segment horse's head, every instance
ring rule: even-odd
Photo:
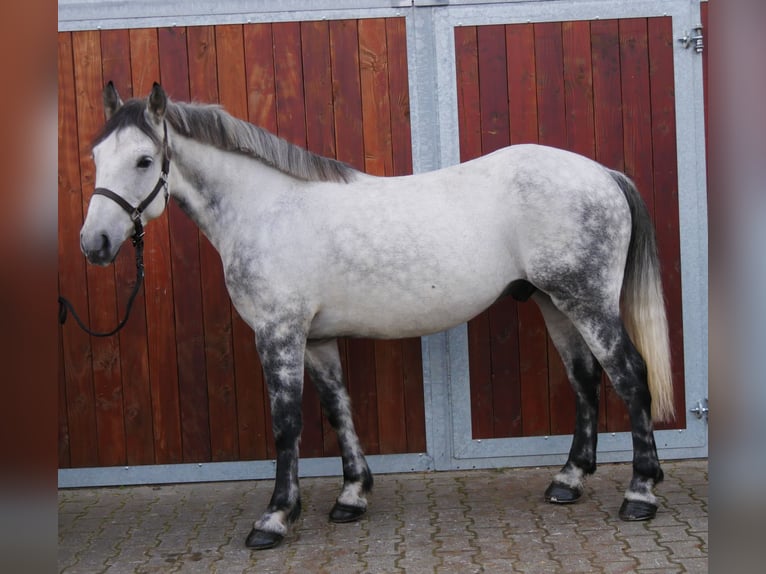
[[[96,169],[95,188],[80,235],[81,250],[92,264],[106,265],[112,262],[124,241],[139,231],[144,224],[160,215],[165,207],[168,195],[166,181],[169,159],[165,116],[168,100],[164,90],[156,83],[146,100],[130,100],[123,103],[111,81],[104,89],[103,97],[107,123],[102,133],[96,140],[93,149],[93,157]]]

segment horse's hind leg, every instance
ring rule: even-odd
[[[616,391],[626,404],[631,422],[633,449],[633,476],[620,509],[620,517],[626,520],[646,520],[655,516],[657,509],[656,497],[653,493],[653,487],[664,479],[655,445],[651,415],[651,397],[648,385],[646,364],[627,334],[619,314],[619,305],[617,301],[610,305],[597,303],[595,299],[587,301],[561,301],[554,298],[554,302],[574,324],[609,377]]]
[[[330,513],[330,520],[337,523],[351,522],[357,520],[366,512],[367,504],[365,494],[371,490],[373,483],[373,478],[366,461],[353,422],[350,401],[344,384],[340,359],[336,339],[318,341],[309,341],[306,350],[306,369],[317,389],[323,409],[337,435],[342,458],[344,482],[342,491]]]
[[[550,502],[562,504],[574,502],[580,498],[583,490],[583,477],[596,471],[596,456],[599,394],[602,369],[572,322],[560,311],[555,307],[548,296],[540,291],[533,296],[543,314],[549,334],[561,357],[576,395],[576,423],[571,448],[566,464],[555,477],[545,492],[545,499]]]

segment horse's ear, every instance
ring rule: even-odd
[[[108,120],[122,107],[123,103],[112,81],[109,81],[104,88],[103,93],[103,101],[106,118]]]
[[[163,120],[166,112],[168,98],[164,90],[156,81],[148,98],[148,104],[147,109],[151,118],[158,124]]]

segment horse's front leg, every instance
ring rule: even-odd
[[[299,444],[302,427],[302,413],[301,409],[304,371],[305,330],[283,323],[268,328],[256,329],[256,340],[270,399],[274,438],[277,453],[275,486],[271,500],[266,511],[255,523],[246,541],[247,546],[254,549],[265,549],[277,546],[287,533],[288,526],[298,518],[301,508],[298,477]]]
[[[318,341],[309,341],[306,350],[306,369],[318,391],[323,409],[332,427],[336,431],[342,458],[344,482],[343,488],[330,513],[330,520],[337,523],[353,522],[362,517],[367,509],[366,495],[372,488],[373,478],[365,458],[353,423],[350,400],[344,384],[341,363],[336,339]]]

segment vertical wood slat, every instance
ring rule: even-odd
[[[149,373],[151,394],[154,442],[154,460],[143,462],[161,464],[181,461],[180,407],[178,393],[178,369],[175,343],[176,337],[173,303],[174,293],[172,284],[169,224],[167,215],[163,215],[152,222],[152,232],[145,235],[145,262],[147,270],[144,285],[147,329],[146,334],[149,353]],[[148,94],[154,81],[160,78],[158,32],[154,29],[130,30],[130,61],[142,63],[131,68],[132,80],[134,94]]]
[[[365,171],[377,175],[393,175],[393,164],[391,106],[389,79],[388,47],[385,21],[380,19],[359,21],[360,83],[364,123],[363,128]],[[407,441],[404,410],[404,387],[402,379],[402,358],[401,341],[374,341],[373,345],[375,358],[379,444],[381,452],[406,452]]]
[[[461,161],[467,161],[482,155],[482,138],[483,132],[479,82],[478,27],[473,26],[455,28],[456,74],[459,82],[458,94],[460,153]],[[483,313],[468,322],[467,333],[470,359],[469,364],[469,381],[471,397],[471,407],[472,435],[475,439],[492,437],[493,433],[492,419],[491,349],[486,343],[489,336],[489,314]]]
[[[237,393],[237,413],[239,424],[240,457],[261,459],[274,456],[274,444],[268,395],[254,341],[253,332],[232,308],[232,323],[234,339],[235,370]],[[275,72],[273,57],[273,37],[271,24],[251,24],[244,27],[244,40],[246,87],[248,96],[247,111],[249,121],[273,133],[277,133]]]
[[[410,112],[407,57],[406,28],[405,19],[385,19],[386,31],[386,40],[389,74],[389,87],[391,114],[392,175],[399,176],[412,174],[412,144],[410,134]],[[426,451],[425,430],[421,343],[420,338],[400,339],[402,362],[401,378],[404,403],[404,424],[406,431],[407,443],[400,452],[421,452]]]
[[[92,360],[97,429],[98,459],[100,465],[110,466],[118,464],[125,459],[125,435],[120,367],[120,352],[117,337],[92,339]],[[75,83],[77,92],[77,110],[81,167],[80,171],[83,196],[83,212],[87,209],[94,187],[95,170],[89,159],[91,142],[103,124],[103,106],[100,96],[103,85],[101,65],[101,53],[100,34],[96,32],[84,32],[73,37]],[[90,265],[85,268],[90,292],[88,300],[92,328],[99,330],[108,330],[118,321],[117,314],[114,267],[100,268]]]
[[[303,80],[306,112],[306,129],[307,149],[317,154],[329,157],[335,157],[335,142],[330,49],[329,24],[325,21],[301,22],[300,28],[303,69]],[[317,418],[313,432],[318,433],[317,439],[321,439],[321,454],[327,456],[340,454],[334,431],[326,418],[322,416],[321,409],[315,409],[313,415]],[[316,394],[314,387],[307,378],[309,385],[309,398]],[[320,450],[318,441],[315,450]],[[313,429],[306,429],[310,434]]]
[[[619,35],[619,24],[617,20],[604,20],[591,22],[591,52],[593,75],[595,149],[595,159],[600,163],[615,170],[624,171],[625,165],[623,144],[622,81],[621,77]],[[627,410],[622,400],[604,375],[602,379],[601,394],[601,405],[599,420],[600,430],[614,432],[628,430],[630,426]]]
[[[183,462],[196,462],[210,460],[210,435],[207,382],[198,374],[206,372],[206,362],[205,358],[200,267],[199,262],[199,232],[195,224],[183,213],[175,202],[170,202],[167,209],[171,243],[171,258],[176,330],[176,349],[178,361],[178,383],[181,412],[182,458]],[[160,75],[163,87],[171,98],[184,101],[189,100],[189,75],[187,37],[186,28],[165,28],[159,30]]]
[[[457,90],[459,133],[460,161],[465,162],[480,156],[481,152],[481,113],[479,95],[479,80],[477,26],[455,28],[456,72],[458,84]]]
[[[363,126],[358,22],[350,21],[333,21],[329,23],[331,64],[333,83],[333,103],[337,158],[360,170],[365,170],[365,145],[363,133]],[[354,422],[365,451],[370,454],[380,454],[380,445],[378,425],[369,423],[378,420],[377,394],[374,341],[367,339],[348,339],[341,342],[347,384],[352,404]]]
[[[534,24],[537,91],[538,129],[539,143],[565,149],[567,145],[566,103],[565,99],[562,24],[554,22],[548,23]],[[568,434],[574,427],[574,395],[561,360],[550,338],[548,339],[550,416],[550,433],[555,434]]]
[[[548,385],[548,348],[547,333],[542,316],[534,303],[518,304],[519,362],[519,379],[522,425],[521,436],[550,435],[550,401]],[[511,144],[526,143],[538,143],[537,88],[534,43],[534,28],[532,24],[506,25],[510,135]]]
[[[83,219],[80,172],[78,133],[75,110],[76,106],[76,91],[74,69],[73,38],[71,33],[60,33],[58,37],[58,165],[59,259],[59,290],[79,309],[83,310],[87,318],[88,302],[88,293],[84,260],[79,252],[79,232]],[[70,322],[61,329],[68,434],[70,463],[74,466],[94,466],[98,465],[97,433],[93,387],[90,337]]]
[[[122,383],[124,398],[124,414],[127,464],[134,465],[153,460],[153,435],[151,411],[151,390],[149,384],[149,353],[146,342],[145,292],[143,288],[134,300],[131,317],[119,334]],[[130,32],[126,30],[101,31],[102,61],[103,77],[105,81],[112,81],[123,99],[133,96],[130,54]],[[119,316],[123,318],[136,276],[134,252],[130,249],[122,249],[115,261],[115,276],[117,289]]]
[[[306,100],[303,82],[304,73],[301,28],[301,24],[297,22],[273,23],[274,55],[278,135],[303,148],[307,147]],[[321,456],[323,445],[322,415],[317,392],[306,377],[303,389],[303,429],[301,443],[301,451],[304,456]]]
[[[675,100],[673,54],[674,46],[671,17],[648,18],[648,43],[651,102],[654,179],[654,204],[658,249],[662,258],[662,276],[668,319],[671,347],[674,400],[676,407],[676,419],[657,428],[684,428],[686,421],[683,347],[683,333],[681,283],[680,239],[678,225],[679,219]]]
[[[219,255],[203,235],[199,233],[199,263],[200,271],[206,376],[209,411],[209,424],[210,456],[213,461],[237,460],[239,455],[239,438],[236,408],[236,388],[234,374],[234,357],[232,335],[231,306],[223,279],[223,271]],[[227,26],[224,32],[211,26],[200,26],[187,28],[187,38],[189,77],[189,94],[192,101],[223,102],[224,98],[218,86],[235,84],[236,73],[232,79],[223,80],[218,76],[226,73],[237,64],[236,51],[242,59],[241,40],[237,46],[237,31],[241,39],[241,31],[236,27],[232,30]],[[233,38],[234,48],[228,48],[229,43],[219,36],[227,36],[227,31]],[[234,52],[233,61],[226,57],[230,51]]]
[[[488,320],[489,351],[491,356],[489,379],[491,404],[487,414],[490,418],[488,426],[492,429],[492,436],[510,436],[521,428],[517,315],[517,304],[511,297],[492,306],[486,313]],[[485,155],[510,144],[510,135],[505,27],[501,25],[479,26],[477,33],[479,76],[479,93],[481,112],[481,154]]]

